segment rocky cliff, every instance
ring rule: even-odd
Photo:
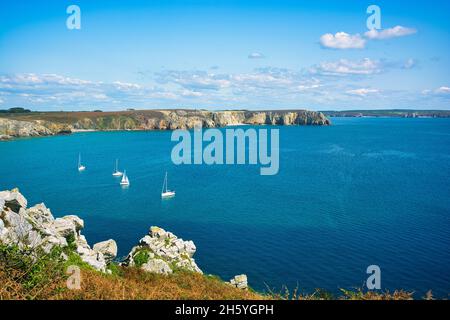
[[[200,110],[183,110],[148,110],[113,112],[59,112],[15,114],[0,119],[0,139],[8,139],[14,137],[43,136],[70,132],[78,130],[163,130],[190,129],[197,125],[201,125],[206,128],[219,127],[242,124],[259,125],[330,125],[329,119],[320,112],[301,110],[257,111],[219,111],[215,112]]]
[[[0,192],[0,245],[15,246],[19,249],[34,254],[42,251],[49,254],[55,247],[70,249],[70,253],[78,255],[84,263],[101,272],[109,272],[109,266],[117,256],[117,243],[111,239],[97,243],[91,247],[81,232],[84,227],[84,221],[77,216],[70,215],[59,218],[54,218],[50,210],[42,203],[27,208],[27,199],[16,189]],[[173,234],[158,227],[151,227],[149,234],[142,238],[136,246],[130,252],[122,265],[136,267],[151,273],[169,274],[177,270],[184,270],[202,273],[193,258],[196,248],[195,244],[191,241],[184,241]]]

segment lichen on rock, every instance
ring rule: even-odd
[[[130,252],[127,256],[122,265],[127,266],[136,266],[146,271],[155,273],[168,274],[178,270],[183,270],[202,273],[200,269],[193,258],[196,248],[195,244],[191,241],[185,241],[179,238],[171,232],[166,231],[160,227],[152,226],[149,231]]]

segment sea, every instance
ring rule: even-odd
[[[260,165],[174,165],[171,160],[171,152],[176,143],[171,140],[171,131],[145,131],[85,132],[62,136],[19,139],[0,143],[0,190],[18,187],[31,205],[44,202],[56,217],[72,214],[80,216],[85,222],[83,233],[90,244],[112,238],[118,243],[120,260],[147,233],[150,226],[159,226],[186,240],[193,240],[198,248],[194,258],[204,273],[217,275],[226,281],[238,274],[247,274],[251,288],[263,292],[298,292],[311,293],[319,288],[338,295],[341,289],[364,288],[368,277],[367,268],[373,265],[379,266],[381,290],[401,289],[414,292],[416,297],[423,297],[429,289],[439,298],[448,298],[450,291],[450,119],[410,118],[332,118],[332,126],[303,126],[253,127],[257,129],[279,129],[279,173],[271,176],[260,175]],[[131,184],[127,189],[119,185],[120,179],[112,176],[115,160],[119,158],[119,168],[126,171]],[[160,192],[167,171],[169,188],[177,191],[174,198],[162,201]],[[77,172],[78,154],[86,168],[85,172]]]

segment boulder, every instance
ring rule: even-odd
[[[156,226],[152,226],[150,229],[149,233],[150,237],[155,238],[162,239],[166,237],[167,235],[166,231],[163,229]]]
[[[110,239],[110,240],[105,241],[94,244],[93,249],[94,251],[102,253],[106,262],[109,263],[113,261],[116,258],[118,249],[117,246],[116,242],[114,240]]]
[[[54,218],[50,210],[44,205],[46,204],[41,203],[27,209],[27,213],[33,220],[42,225],[42,224],[46,224],[54,222]]]
[[[77,234],[74,222],[72,220],[68,219],[60,218],[56,218],[52,224],[52,226],[59,235],[65,238],[67,238],[71,236],[75,239],[77,235]]]
[[[91,250],[91,251],[85,254],[80,255],[82,261],[88,264],[98,271],[106,272],[106,262],[102,254],[102,253]]]
[[[169,274],[173,272],[168,263],[161,259],[155,258],[157,259],[149,259],[148,262],[142,265],[141,268],[142,269],[148,272],[160,274]]]
[[[247,276],[244,274],[240,274],[242,275],[237,275],[232,279],[231,279],[229,283],[237,288],[246,290],[247,288],[248,290],[248,285]]]
[[[4,206],[8,207],[9,208],[14,212],[18,213],[21,207],[25,209],[27,205],[27,201],[24,196],[20,193],[18,189],[14,189],[10,191],[4,191],[0,192],[0,199],[4,199]]]
[[[75,227],[76,232],[79,233],[83,228],[84,230],[84,222],[82,219],[75,215],[68,215],[61,218],[72,222]]]

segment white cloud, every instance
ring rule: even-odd
[[[396,27],[386,29],[379,31],[375,29],[370,30],[365,33],[365,37],[372,40],[377,40],[388,39],[397,37],[401,37],[414,34],[417,33],[417,30],[413,28],[409,28],[401,26],[394,26]]]
[[[436,90],[436,93],[445,94],[450,94],[450,87],[444,86],[441,87]]]
[[[137,84],[131,83],[122,82],[118,81],[113,82],[113,84],[118,90],[128,90],[137,89],[141,89],[141,86]]]
[[[186,89],[195,91],[202,90],[219,90],[230,86],[230,81],[228,75],[220,75],[203,71],[184,71],[168,70],[170,71],[161,72],[157,74],[157,81],[163,84],[171,83],[172,82],[178,84]]]
[[[330,33],[325,34],[320,37],[320,42],[323,48],[341,49],[363,49],[365,46],[366,40],[361,37],[360,34],[351,35],[347,33],[343,32],[339,32],[334,35]]]
[[[261,59],[265,58],[265,55],[261,53],[257,52],[254,52],[248,55],[248,59]]]
[[[184,97],[199,97],[203,96],[203,93],[197,91],[187,90],[183,90],[181,94]]]
[[[360,88],[360,89],[347,90],[346,93],[351,95],[355,95],[364,97],[368,95],[373,94],[379,93],[379,90],[375,89],[364,88]]]
[[[369,58],[365,58],[365,59],[353,61],[345,59],[341,59],[337,61],[331,62],[323,62],[318,65],[311,68],[310,71],[311,73],[316,74],[334,76],[359,75],[369,75],[381,73],[383,66],[381,62],[377,60],[373,60]]]

